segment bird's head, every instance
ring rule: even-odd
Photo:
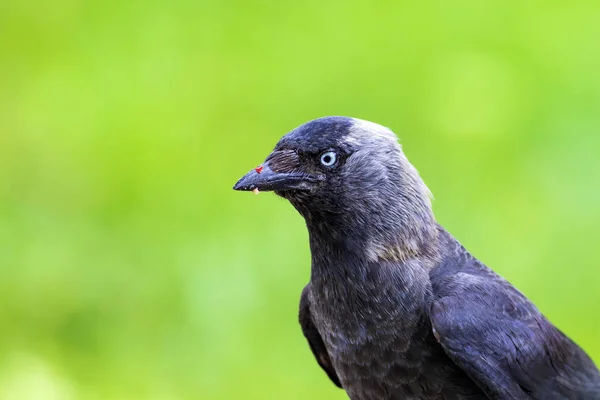
[[[431,209],[430,193],[414,167],[408,162],[394,133],[390,130],[375,123],[348,117],[323,117],[309,122],[291,131],[280,140],[261,166],[250,171],[235,184],[234,190],[259,191],[272,191],[290,201],[306,220],[311,236],[316,235],[323,239],[367,252],[372,259],[397,258],[417,253],[436,225]]]

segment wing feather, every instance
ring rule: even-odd
[[[310,285],[307,285],[303,290],[300,301],[299,320],[303,333],[306,338],[311,349],[318,363],[327,374],[334,384],[340,388],[343,388],[334,368],[324,343],[312,319],[310,311],[310,301],[308,296],[308,292],[310,289]]]
[[[437,267],[431,274],[434,297],[430,311],[430,318],[434,334],[448,356],[474,380],[491,399],[600,399],[600,374],[592,361],[578,346],[547,320],[529,300],[509,283],[472,257],[463,255]]]

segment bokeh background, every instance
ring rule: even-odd
[[[281,135],[308,120],[325,115],[348,115],[379,122],[398,132],[406,152],[436,196],[435,209],[438,220],[478,257],[506,277],[531,298],[548,317],[600,362],[600,233],[600,3],[596,1],[376,1],[368,2],[184,1],[1,0],[0,13],[0,400],[138,399],[343,399],[314,361],[297,324],[298,298],[310,275],[307,234],[301,217],[284,201],[271,194],[251,195],[230,190],[237,178],[262,161]]]

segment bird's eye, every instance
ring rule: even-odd
[[[320,158],[320,161],[322,165],[329,167],[333,166],[336,162],[337,158],[337,154],[333,151],[330,151],[323,153]]]

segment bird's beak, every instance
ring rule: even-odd
[[[247,173],[234,185],[233,189],[241,191],[275,191],[298,190],[310,190],[313,185],[321,180],[322,177],[309,174],[299,171],[294,164],[297,162],[297,155],[284,154],[282,150],[282,152],[273,152],[267,159],[265,163]]]

